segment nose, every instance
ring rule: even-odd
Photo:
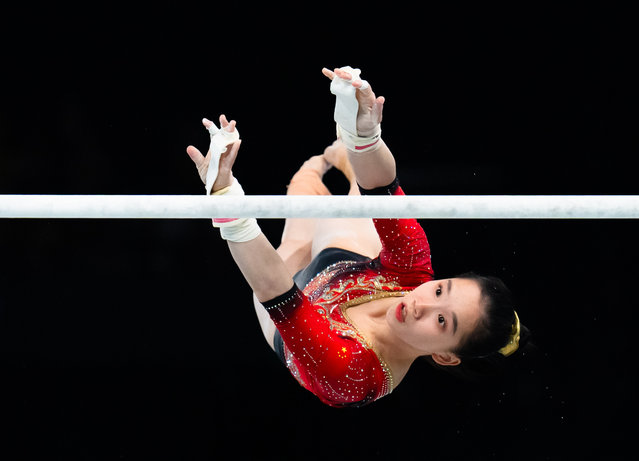
[[[434,310],[434,305],[424,301],[416,302],[418,301],[414,299],[410,307],[414,318],[417,320],[424,316],[427,316],[430,312]]]

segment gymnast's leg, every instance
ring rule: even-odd
[[[310,263],[313,238],[317,219],[297,218],[288,218],[285,222],[280,244],[276,251],[282,258],[292,276],[305,267]],[[287,188],[287,195],[331,195],[329,191],[322,181],[324,174],[333,166],[325,160],[324,155],[317,155],[307,159],[292,178]],[[257,316],[266,341],[274,349],[273,340],[276,328],[266,310],[254,295],[253,298]]]
[[[327,248],[339,248],[347,250],[372,258],[377,257],[381,250],[381,243],[371,218],[328,218],[317,220],[311,252],[312,259],[323,250]],[[349,195],[360,195],[354,171],[349,159],[347,150],[340,141],[336,141],[324,151],[324,157],[344,174],[350,183]]]

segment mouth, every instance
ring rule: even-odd
[[[397,319],[400,323],[404,323],[406,314],[406,308],[404,304],[400,303],[396,308],[395,315]]]

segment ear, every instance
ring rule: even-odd
[[[462,362],[459,357],[452,353],[435,353],[431,355],[434,362],[440,365],[445,366],[454,366],[458,365]]]

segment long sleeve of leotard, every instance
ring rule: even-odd
[[[382,244],[382,249],[379,256],[379,263],[383,268],[400,274],[402,278],[402,284],[416,286],[433,279],[434,275],[432,267],[430,247],[425,232],[416,219],[374,219],[374,223]],[[365,195],[405,195],[397,179],[388,186],[371,190],[359,189]]]
[[[294,285],[289,292],[263,304],[268,311],[292,356],[287,358],[287,366],[296,379],[323,402],[332,406],[359,406],[364,405],[390,392],[386,375],[374,351],[364,346],[357,332],[347,323],[337,322],[331,319],[327,307],[312,304],[300,289]]]

